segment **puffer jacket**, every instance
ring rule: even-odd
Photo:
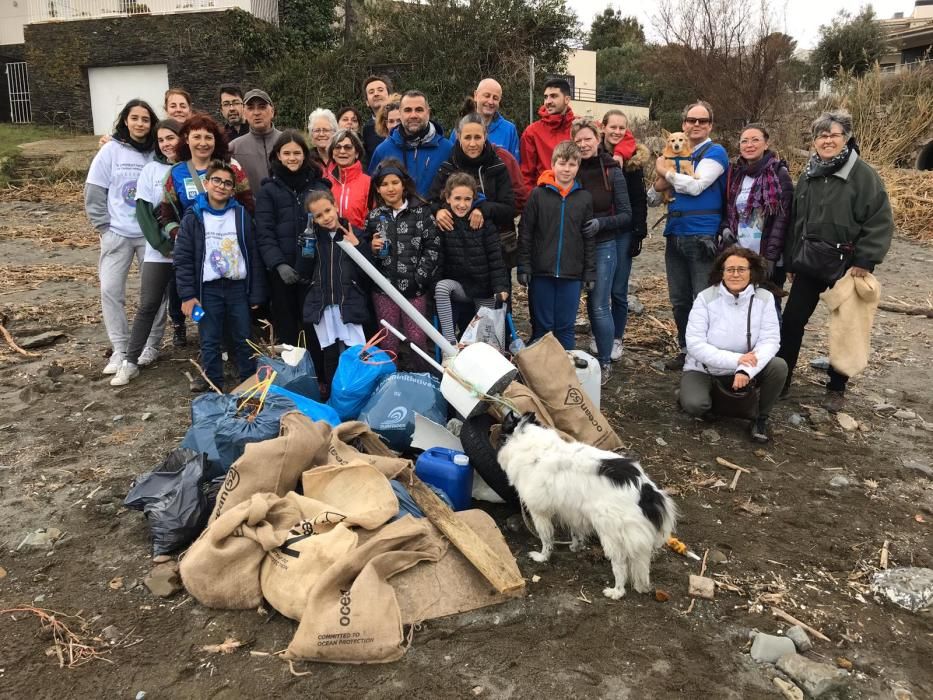
[[[339,215],[346,218],[354,226],[360,228],[364,227],[368,210],[368,199],[371,179],[369,175],[365,173],[361,162],[357,161],[347,168],[343,169],[335,167],[328,172],[327,177],[331,183],[334,196],[337,203]]]
[[[557,185],[551,170],[546,170],[539,179],[539,184],[531,193],[520,222],[518,254],[518,271],[527,274],[586,281],[596,281],[595,249],[594,236],[583,236],[582,229],[584,223],[593,217],[592,196],[576,182],[564,193]]]
[[[791,220],[794,187],[785,161],[780,159],[768,149],[760,161],[750,166],[741,156],[731,165],[728,173],[726,194],[727,198],[723,225],[727,225],[733,232],[737,232],[740,215],[737,209],[737,199],[742,187],[742,183],[746,176],[754,178],[761,176],[765,169],[773,170],[780,185],[778,207],[773,211],[765,211],[763,219],[763,227],[760,254],[768,260],[775,262],[780,259],[783,252],[786,232]]]
[[[757,375],[775,356],[780,346],[780,327],[773,295],[768,291],[750,284],[736,296],[721,283],[707,288],[697,296],[690,312],[686,331],[687,353],[684,371],[696,371],[718,376],[734,374],[740,370],[750,377]],[[747,336],[749,303],[753,304],[751,311],[751,346],[756,355],[756,366],[739,365],[739,358],[748,352]]]
[[[300,258],[297,269],[302,276],[311,281],[304,303],[303,316],[305,323],[315,324],[320,321],[325,307],[336,304],[339,308],[342,320],[346,323],[363,324],[369,322],[368,278],[354,261],[336,244],[345,238],[339,229],[333,239],[328,231],[314,224],[313,229],[317,239],[316,254],[314,258]],[[357,248],[364,256],[370,257],[370,242],[362,230],[353,226],[352,231],[359,241]],[[348,228],[352,225],[345,219],[340,220],[341,225]]]
[[[631,210],[625,178],[619,165],[608,153],[600,149],[594,157],[581,160],[577,181],[593,196],[594,218],[601,224],[595,238],[597,244],[610,241],[620,234],[631,221]],[[602,202],[609,205],[602,209],[596,202]]]
[[[435,135],[431,140],[414,146],[405,139],[402,127],[396,127],[376,149],[371,158],[368,171],[370,175],[374,174],[380,162],[388,158],[397,158],[403,165],[415,183],[417,192],[420,197],[426,198],[438,170],[443,162],[448,159],[452,146],[451,141],[445,138],[443,129],[439,123],[431,121],[435,129]]]
[[[467,218],[453,215],[454,230],[440,233],[443,262],[443,278],[456,280],[461,283],[467,296],[471,298],[489,298],[501,292],[508,291],[508,278],[502,255],[500,235],[490,221],[478,230],[472,229]]]
[[[470,158],[465,155],[458,140],[454,145],[449,158],[441,166],[435,178],[428,196],[434,213],[445,206],[443,191],[449,176],[457,172],[463,172],[475,177],[479,186],[479,192],[483,195],[475,205],[482,213],[485,221],[493,221],[497,231],[514,229],[514,219],[516,214],[514,193],[509,172],[493,146],[487,141],[479,158]]]
[[[642,144],[638,144],[632,157],[626,161],[623,169],[632,213],[631,222],[621,230],[633,233],[633,240],[642,240],[647,236],[648,230],[647,226],[648,206],[644,175],[644,168],[648,162],[650,155],[648,148]]]
[[[429,205],[420,203],[405,208],[396,213],[388,206],[380,206],[370,211],[366,223],[365,236],[370,241],[377,235],[390,242],[389,254],[384,257],[373,256],[377,269],[407,298],[412,298],[433,289],[443,265],[440,237]]]
[[[278,265],[285,264],[295,267],[300,245],[299,238],[307,226],[309,217],[304,205],[306,198],[311,191],[329,189],[331,185],[315,167],[305,168],[305,175],[297,191],[288,185],[277,172],[277,166],[273,166],[273,175],[264,180],[256,201],[256,211],[255,218],[257,242],[263,262],[267,269],[274,271]]]

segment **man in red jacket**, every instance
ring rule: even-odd
[[[563,79],[556,78],[546,81],[544,88],[544,103],[538,112],[540,118],[525,129],[520,140],[521,170],[529,191],[534,189],[541,174],[551,168],[551,158],[554,147],[559,143],[570,138],[571,127],[574,117],[570,104],[572,92],[569,83]]]

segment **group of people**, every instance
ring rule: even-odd
[[[714,111],[705,101],[688,105],[682,117],[694,171],[688,175],[663,157],[654,162],[655,181],[646,189],[649,150],[634,139],[623,111],[609,110],[599,123],[572,114],[570,85],[563,79],[547,80],[538,119],[521,133],[499,112],[503,89],[494,79],[481,80],[449,136],[432,116],[428,97],[417,89],[394,94],[388,77],[370,76],[363,85],[369,119],[353,108],[312,110],[305,133],[275,128],[275,105],[266,91],[226,85],[219,89],[221,121],[193,109],[189,93],[173,87],[165,94],[164,121],[141,99],[128,102],[92,164],[86,186],[86,212],[101,236],[100,277],[103,315],[113,352],[104,370],[115,386],[125,385],[157,358],[167,315],[173,319],[175,345],[187,343],[186,318],[198,322],[202,364],[208,381],[223,389],[223,351],[230,353],[243,380],[256,370],[248,340],[257,318],[269,318],[276,340],[292,345],[307,341],[325,396],[342,350],[370,338],[383,318],[427,351],[427,337],[387,295],[376,289],[341,246],[351,245],[372,261],[397,291],[429,318],[434,311],[441,332],[451,343],[480,306],[511,304],[513,279],[527,289],[532,341],[551,331],[567,350],[576,346],[575,317],[583,290],[604,384],[623,351],[630,270],[647,234],[647,208],[672,191],[665,229],[667,278],[681,352],[667,367],[684,370],[680,402],[689,413],[705,414],[714,381],[740,390],[753,380],[761,383],[761,409],[751,428],[754,439],[768,440],[767,417],[774,400],[789,387],[804,328],[821,291],[834,282],[798,273],[781,321],[780,303],[765,287],[779,294],[803,240],[820,239],[837,246],[853,275],[865,274],[883,259],[893,228],[889,206],[878,176],[858,158],[849,115],[834,112],[814,122],[814,154],[795,191],[785,164],[768,147],[768,129],[754,123],[741,131],[739,156],[731,163],[724,147],[710,140]],[[124,312],[125,280],[134,257],[142,263],[140,304],[131,328]],[[847,378],[831,370],[828,399],[839,407]],[[390,333],[380,344],[395,357],[399,341]]]

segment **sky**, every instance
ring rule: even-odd
[[[855,14],[863,3],[858,0],[787,0],[782,4],[781,0],[769,3],[775,13],[777,22],[783,25],[783,31],[796,39],[800,49],[812,49],[817,40],[819,25],[828,23],[838,11],[844,9]],[[656,11],[654,3],[636,2],[632,0],[567,0],[568,4],[577,14],[584,28],[588,30],[594,16],[601,13],[605,7],[610,6],[620,9],[624,15],[635,15],[643,25],[650,40],[660,39],[652,24],[652,17]],[[892,17],[895,12],[903,12],[908,17],[913,9],[913,0],[875,0],[871,3],[878,17],[883,19]]]

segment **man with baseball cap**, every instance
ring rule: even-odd
[[[250,186],[254,192],[258,192],[263,180],[268,177],[269,155],[272,151],[275,143],[282,132],[274,127],[273,122],[275,112],[273,104],[268,94],[260,89],[254,89],[247,92],[244,98],[246,120],[249,125],[249,133],[234,139],[230,145],[230,152],[246,172]]]

